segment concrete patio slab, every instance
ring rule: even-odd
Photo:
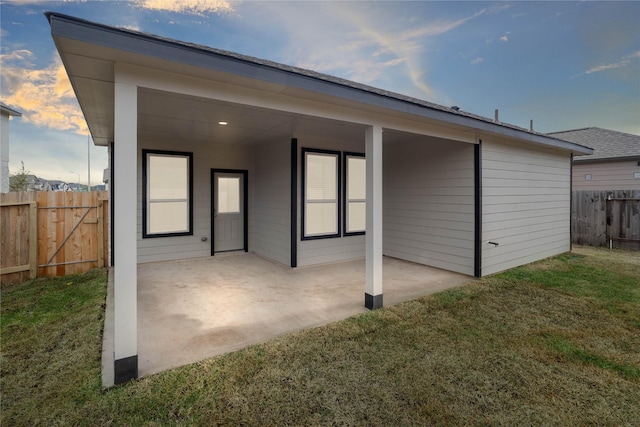
[[[326,265],[293,269],[270,261],[251,253],[228,253],[213,257],[157,263],[139,264],[138,269],[138,346],[139,376],[142,377],[263,342],[283,334],[340,320],[368,310],[364,307],[365,260],[357,260]],[[383,267],[384,305],[387,306],[457,286],[472,279],[468,276],[385,257]],[[108,383],[108,378],[103,376],[103,382]]]

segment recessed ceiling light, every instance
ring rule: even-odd
[[[218,124],[224,126],[228,125],[228,122],[224,121],[219,121]]]

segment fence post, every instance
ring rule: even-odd
[[[100,198],[97,203],[97,250],[98,268],[104,267],[104,247],[103,224],[103,202]]]
[[[29,275],[30,279],[34,279],[37,277],[38,263],[38,216],[37,201],[30,202],[29,221],[29,259],[30,271]]]

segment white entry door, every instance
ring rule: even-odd
[[[242,173],[229,173],[215,172],[213,181],[214,189],[214,252],[219,252],[240,250],[244,249],[244,210],[244,177]]]

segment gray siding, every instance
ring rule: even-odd
[[[290,266],[290,149],[290,141],[280,141],[255,147],[254,202],[253,233],[250,240],[250,249],[260,255]]]
[[[237,169],[244,169],[249,170],[249,195],[253,193],[252,174],[253,155],[249,148],[213,143],[207,145],[184,142],[177,143],[172,140],[158,140],[150,141],[140,140],[138,150],[138,178],[137,182],[138,202],[137,226],[138,232],[138,262],[150,262],[210,256],[211,250],[211,184],[210,172],[212,168]],[[194,156],[193,187],[193,205],[194,213],[193,236],[160,237],[142,239],[142,150],[147,149],[192,152]],[[250,197],[249,202],[249,218],[252,218],[252,202]],[[252,224],[249,220],[249,237],[251,241]],[[201,237],[207,237],[207,241],[202,242]]]
[[[640,189],[640,178],[634,178],[634,173],[640,173],[640,165],[638,165],[638,160],[628,160],[626,161],[615,161],[591,163],[578,162],[574,162],[573,169],[573,190],[610,190],[633,189]],[[588,174],[591,174],[591,180],[587,181],[584,176]]]
[[[301,240],[301,212],[302,200],[299,195],[298,212],[298,266],[305,266],[361,258],[365,257],[365,235],[335,238],[314,240]],[[323,149],[339,151],[358,152],[364,153],[364,133],[361,141],[328,139],[305,135],[298,135],[298,185],[299,183],[298,194],[301,195],[301,148]]]
[[[383,180],[384,184],[383,209],[383,251],[385,255],[461,273],[472,275],[474,264],[474,190],[473,145],[457,142],[425,137],[423,140],[384,144]]]
[[[482,275],[490,274],[538,260],[570,250],[570,157],[569,153],[498,139],[484,138],[482,145]],[[497,247],[487,242],[499,243]]]

